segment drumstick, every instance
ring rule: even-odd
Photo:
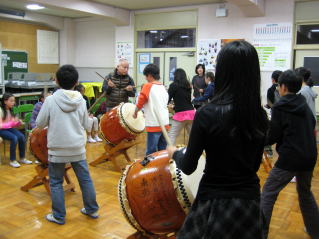
[[[104,97],[106,93],[104,91],[100,96],[92,105],[88,110],[89,113],[97,103]]]

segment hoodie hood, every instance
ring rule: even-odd
[[[301,91],[305,91],[314,99],[319,95],[311,89],[312,88],[307,85],[306,85],[302,87]]]
[[[82,103],[83,99],[82,95],[77,91],[70,90],[58,89],[53,95],[54,100],[59,107],[63,112],[72,112],[76,110],[79,106]]]
[[[299,94],[288,94],[280,98],[279,102],[276,103],[273,107],[277,109],[282,111],[287,112],[298,115],[305,115],[307,110],[308,106],[304,97],[305,96],[303,96]]]

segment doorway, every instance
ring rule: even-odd
[[[181,68],[185,70],[190,82],[195,72],[195,68],[196,64],[195,57],[195,52],[191,51],[185,52],[143,52],[137,53],[136,66],[136,71],[137,75],[136,79],[138,90],[140,90],[140,86],[145,83],[145,78],[143,75],[143,71],[146,65],[152,63],[158,66],[160,70],[160,75],[161,79],[160,80],[167,88],[172,81],[173,81],[174,73],[177,68]]]
[[[314,85],[313,89],[319,96],[319,67],[318,69],[319,61],[319,50],[296,50],[295,55],[295,68],[301,67],[305,67],[310,69],[311,71],[311,75],[314,81]],[[317,97],[316,100],[316,113],[318,116],[319,112],[319,97]]]

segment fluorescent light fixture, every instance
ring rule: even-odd
[[[156,30],[151,30],[148,32],[153,33],[158,33],[158,31]]]
[[[319,32],[319,29],[312,29],[311,32]]]
[[[39,10],[44,8],[46,7],[36,4],[28,4],[26,7],[27,9],[32,10]]]
[[[185,39],[185,38],[189,38],[190,37],[186,35],[182,35],[181,37],[180,35],[180,38]]]

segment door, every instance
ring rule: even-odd
[[[137,53],[137,70],[136,68],[137,76],[137,89],[140,90],[141,85],[145,83],[145,78],[143,75],[143,71],[146,65],[150,63],[156,64],[160,68],[160,72],[161,81],[167,88],[172,81],[173,81],[174,73],[177,68],[183,68],[191,82],[192,77],[195,73],[195,64],[196,66],[195,57],[195,52],[149,52],[147,53]]]
[[[165,59],[164,80],[164,85],[167,86],[172,82],[174,77],[174,73],[177,68],[181,68],[185,70],[187,77],[188,75],[188,79],[190,82],[192,78],[195,73],[195,68],[196,64],[195,59],[195,53],[193,52],[166,52],[165,55]]]
[[[140,91],[143,84],[146,83],[145,78],[143,74],[143,71],[146,65],[152,63],[158,66],[160,70],[160,75],[161,79],[163,79],[164,73],[164,52],[149,52],[147,53],[137,53],[137,70],[136,68],[137,75],[136,83],[137,81],[137,90]]]
[[[305,67],[310,69],[311,71],[311,75],[314,81],[315,85],[312,89],[319,95],[319,67],[318,69],[319,61],[319,50],[296,50],[295,55],[295,68],[301,67]],[[319,96],[316,99],[316,113],[318,116],[319,112]]]

